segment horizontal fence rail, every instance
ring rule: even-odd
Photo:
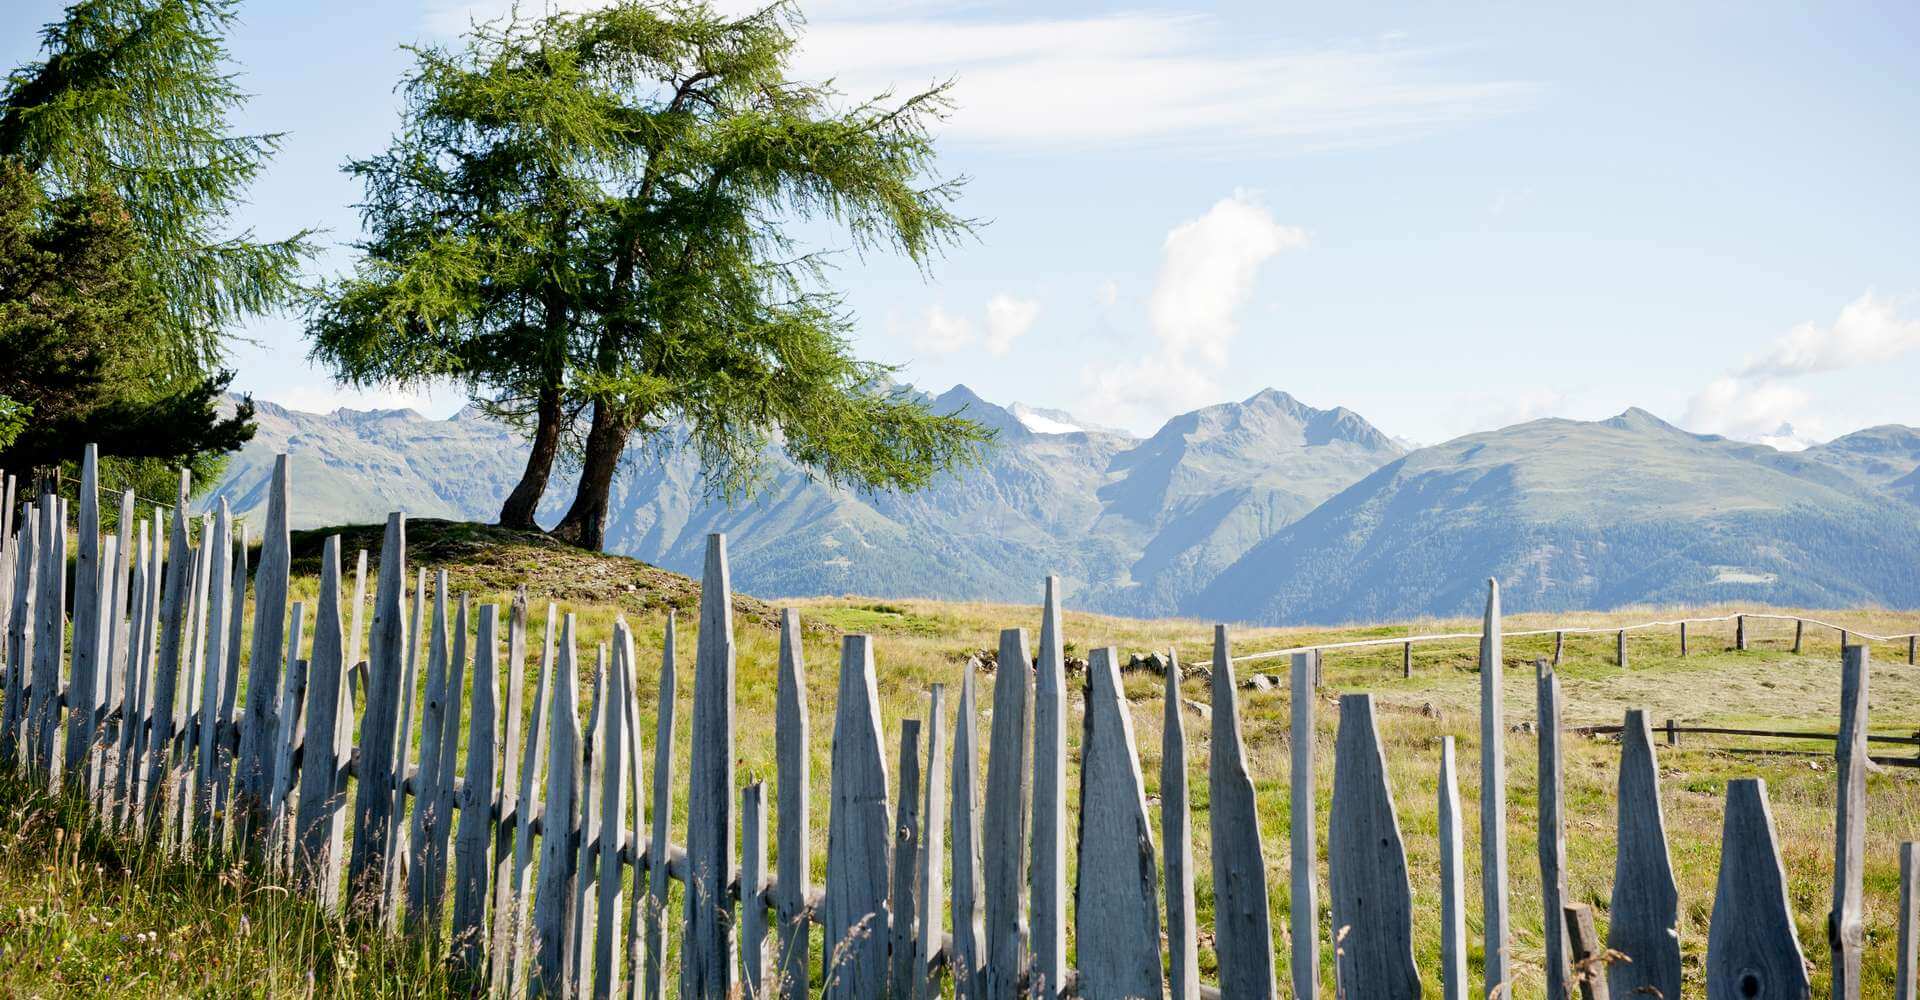
[[[1117,649],[1093,647],[1084,684],[1068,685],[1060,585],[1047,579],[1036,644],[1024,628],[1004,631],[992,675],[970,661],[958,689],[932,686],[923,717],[883,730],[873,638],[846,635],[835,672],[824,884],[811,885],[812,731],[798,613],[781,614],[771,786],[735,774],[736,664],[726,539],[709,536],[691,675],[676,666],[677,621],[669,614],[657,662],[620,617],[608,643],[582,649],[576,617],[549,603],[537,634],[524,589],[506,610],[455,594],[447,574],[408,573],[405,515],[390,515],[371,581],[367,551],[348,570],[338,536],[324,540],[316,599],[291,601],[288,459],[275,463],[257,568],[228,508],[192,518],[184,473],[176,504],[141,519],[133,496],[121,496],[115,534],[103,535],[95,449],[87,448],[74,502],[45,493],[15,510],[13,480],[0,478],[0,764],[89,798],[103,822],[181,853],[241,854],[330,910],[424,940],[475,992],[504,997],[934,997],[1273,997],[1284,983],[1297,998],[1509,995],[1516,967],[1540,966],[1557,996],[1680,995],[1679,911],[1661,806],[1656,732],[1832,741],[1839,787],[1830,949],[1836,996],[1860,996],[1866,748],[1872,743],[1920,746],[1920,737],[1867,733],[1867,646],[1843,642],[1838,732],[1654,726],[1637,710],[1617,726],[1564,726],[1556,656],[1536,661],[1539,860],[1545,941],[1522,946],[1511,927],[1501,649],[1504,638],[1616,633],[1662,627],[1732,621],[1742,650],[1753,618],[1835,627],[1817,620],[1754,612],[1623,626],[1502,631],[1498,587],[1491,583],[1481,632],[1361,640],[1232,656],[1229,629],[1216,628],[1204,732],[1188,732],[1177,659],[1168,666],[1156,824]],[[1407,853],[1372,695],[1342,695],[1330,762],[1316,761],[1316,687],[1326,651],[1478,639],[1482,700],[1481,863],[1469,866],[1452,737],[1437,760],[1441,905],[1414,910]],[[1705,970],[1708,996],[1804,996],[1807,982],[1764,783],[1737,779],[1728,788]],[[1569,731],[1620,736],[1619,850],[1605,943],[1587,903],[1565,900],[1561,739]],[[1290,658],[1288,951],[1277,954],[1258,798],[1243,742],[1235,666]],[[1202,929],[1196,904],[1188,740],[1205,745],[1213,925]],[[1467,871],[1479,868],[1484,963],[1469,983]],[[1899,996],[1915,996],[1915,921],[1902,902]],[[1413,927],[1443,920],[1439,969],[1415,963]],[[1331,810],[1315,814],[1315,771],[1331,764]],[[1199,939],[1211,936],[1219,982],[1200,982]],[[1902,847],[1903,900],[1914,900],[1915,846]],[[657,692],[657,717],[643,726],[637,695]],[[681,686],[690,684],[692,712],[675,718]],[[673,759],[682,724],[693,755]]]

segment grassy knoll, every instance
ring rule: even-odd
[[[184,871],[154,862],[62,866],[46,835],[66,820],[38,819],[41,835],[7,839],[0,864],[0,996],[61,992],[45,987],[109,968],[146,969],[151,993],[182,992],[157,985],[260,981],[301,989],[308,959],[354,953],[353,976],[320,976],[319,993],[378,993],[409,960],[347,928],[333,926],[231,873]],[[1810,627],[1803,654],[1790,654],[1792,624],[1754,623],[1750,652],[1732,652],[1732,625],[1696,628],[1684,660],[1674,633],[1635,634],[1628,669],[1614,667],[1612,635],[1570,637],[1561,673],[1568,724],[1617,723],[1625,707],[1643,707],[1654,721],[1834,730],[1839,712],[1836,635]],[[1477,881],[1478,697],[1473,642],[1416,648],[1413,678],[1400,678],[1399,648],[1328,654],[1321,698],[1319,816],[1328,815],[1338,692],[1374,692],[1416,898],[1416,958],[1436,988],[1439,938],[1435,778],[1442,736],[1458,737],[1463,800],[1467,805],[1468,879]],[[1735,748],[1794,744],[1698,736],[1660,750],[1664,800],[1681,896],[1683,947],[1691,990],[1698,990],[1717,868],[1721,807],[1728,778],[1766,777],[1803,947],[1824,990],[1835,776],[1827,756],[1752,756]],[[473,586],[475,601],[507,602],[513,585],[525,581],[534,597],[536,639],[548,598],[577,613],[584,663],[621,613],[636,627],[641,646],[641,726],[650,735],[658,705],[651,685],[667,611],[680,611],[677,768],[686,767],[695,635],[694,592],[683,579],[625,560],[581,556],[503,537],[445,545],[431,525],[415,525],[417,565],[449,569],[454,587]],[[969,652],[994,647],[1001,627],[1038,628],[1037,607],[855,598],[814,598],[790,602],[802,614],[813,724],[815,879],[823,875],[831,724],[840,634],[863,630],[877,635],[883,724],[897,741],[900,719],[923,717],[929,683],[959,684]],[[1603,923],[1612,880],[1616,742],[1571,735],[1566,740],[1568,899],[1592,902]],[[1893,976],[1898,841],[1920,835],[1920,771],[1890,768],[1869,775],[1867,981]],[[1242,710],[1266,846],[1276,942],[1285,969],[1288,695],[1282,690],[1242,692]],[[1514,730],[1508,737],[1513,904],[1520,997],[1540,994],[1540,917],[1535,852],[1535,736]],[[739,704],[737,781],[773,778],[774,602],[735,600]],[[1205,664],[1212,627],[1196,620],[1136,621],[1068,612],[1065,632],[1076,656],[1100,644],[1128,653],[1173,648],[1187,665]],[[1906,666],[1903,646],[1877,648],[1871,680],[1872,731],[1907,734],[1920,729],[1920,670]],[[1371,636],[1476,629],[1474,621],[1422,621],[1346,628],[1235,630],[1234,653]],[[1162,678],[1138,672],[1127,680],[1152,808],[1158,813]],[[1550,653],[1551,636],[1507,643],[1507,724],[1512,730],[1534,713],[1532,660]],[[1206,831],[1206,721],[1189,712],[1202,927],[1212,920]],[[181,961],[199,976],[230,975],[205,968],[211,955],[252,970],[231,980],[171,980],[138,931],[160,930],[197,937]],[[1683,613],[1674,607],[1601,614],[1509,616],[1509,629],[1638,621]],[[1819,616],[1867,631],[1907,631],[1913,615],[1839,610]],[[19,962],[21,943],[78,934],[83,944],[31,949],[41,966]],[[58,908],[60,928],[18,938],[12,928],[45,925]],[[1478,893],[1469,893],[1469,934],[1478,949]],[[312,601],[314,580],[297,579],[293,599]],[[82,853],[122,850],[89,834]],[[1183,696],[1205,702],[1206,685],[1189,678]],[[301,553],[318,550],[316,537],[296,542],[296,571]],[[1212,979],[1210,939],[1202,935],[1202,961]],[[989,707],[991,676],[982,676],[981,707]],[[684,824],[685,787],[680,788],[674,819]],[[1331,949],[1323,945],[1322,961],[1331,982]],[[93,930],[88,919],[114,922],[111,930]],[[1284,672],[1277,659],[1258,669]]]

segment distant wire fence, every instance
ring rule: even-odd
[[[544,635],[531,630],[524,589],[508,610],[454,595],[447,575],[408,574],[405,515],[388,518],[366,622],[367,552],[348,577],[338,535],[324,541],[314,605],[290,600],[289,463],[275,463],[256,570],[227,509],[206,517],[139,520],[124,497],[117,533],[101,533],[95,450],[87,448],[75,500],[42,494],[0,540],[0,629],[5,634],[0,763],[90,800],[103,823],[183,853],[245,858],[328,909],[414,938],[478,992],[500,997],[781,998],[971,998],[1272,997],[1284,981],[1294,996],[1411,1000],[1435,980],[1446,997],[1511,995],[1520,970],[1543,970],[1547,996],[1681,996],[1681,903],[1667,848],[1654,729],[1636,709],[1621,724],[1616,865],[1603,942],[1589,904],[1568,900],[1563,699],[1553,663],[1535,661],[1540,938],[1516,931],[1511,913],[1504,638],[1595,629],[1502,633],[1498,587],[1491,585],[1480,634],[1362,641],[1240,658],[1289,656],[1288,925],[1275,933],[1262,816],[1242,736],[1230,630],[1216,625],[1204,724],[1215,984],[1202,984],[1188,721],[1178,661],[1166,668],[1156,825],[1116,649],[1092,648],[1084,686],[1068,684],[1058,578],[1047,578],[1037,645],[1024,627],[1002,630],[990,694],[970,661],[957,692],[932,684],[924,720],[900,720],[896,758],[883,731],[874,638],[843,636],[833,704],[824,885],[813,886],[813,742],[798,613],[782,613],[772,720],[739,714],[727,540],[708,536],[688,716],[678,716],[677,621],[667,618],[657,674],[647,677],[627,621],[583,659],[574,615],[548,604]],[[1328,817],[1317,817],[1319,651],[1446,638],[1479,638],[1480,968],[1470,982],[1465,826],[1452,736],[1429,761],[1438,786],[1439,904],[1417,910],[1372,694],[1339,697]],[[1703,976],[1708,997],[1806,997],[1809,981],[1763,781],[1729,782]],[[1864,909],[1868,648],[1853,643],[1841,655],[1833,891],[1827,959],[1836,997],[1857,998],[1867,941]],[[773,783],[739,781],[736,729],[772,727]],[[1920,899],[1920,845],[1901,845],[1902,900]],[[1439,922],[1439,965],[1415,964],[1415,923]],[[1916,920],[1896,928],[1900,956],[1917,955]],[[641,716],[642,683],[658,691],[654,719]],[[1077,810],[1067,796],[1077,727]],[[1900,996],[1919,986],[1907,961]],[[676,759],[680,723],[692,752]]]

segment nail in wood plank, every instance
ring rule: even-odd
[[[1228,631],[1225,625],[1215,625],[1212,686],[1212,728],[1209,773],[1209,814],[1215,906],[1215,947],[1220,970],[1220,989],[1224,996],[1270,997],[1275,992],[1268,890],[1253,785],[1246,765]]]
[[[1810,990],[1805,959],[1795,930],[1764,780],[1732,779],[1728,785],[1717,886],[1709,932],[1705,973],[1707,996],[1712,1000],[1758,997],[1806,999]]]
[[[892,841],[872,641],[870,636],[855,634],[844,637],[832,752],[827,878],[824,911],[823,988],[828,1000],[867,1000],[885,991],[890,926],[887,905],[889,855]]]
[[[1173,1000],[1199,1000],[1198,936],[1191,818],[1188,785],[1188,751],[1180,688],[1181,670],[1175,650],[1168,650],[1163,703],[1163,740],[1160,790],[1163,848],[1165,855],[1166,902],[1170,992]]]
[[[1643,710],[1627,710],[1621,732],[1621,757],[1617,796],[1616,865],[1609,914],[1608,948],[1629,959],[1610,963],[1607,972],[1609,991],[1624,997],[1680,995],[1682,976],[1677,885],[1673,875],[1658,784],[1658,766],[1649,723]]]
[[[1340,722],[1335,745],[1335,770],[1329,834],[1329,879],[1338,989],[1343,996],[1385,1000],[1420,997],[1422,985],[1412,957],[1411,893],[1404,850],[1388,779],[1384,754],[1377,732],[1371,694],[1349,694],[1340,698]]]
[[[1083,718],[1078,863],[1076,884],[1077,996],[1094,1000],[1163,996],[1155,854],[1132,720],[1122,689],[1117,651],[1109,646],[1089,651],[1087,703]]]

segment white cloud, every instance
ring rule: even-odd
[[[1882,298],[1869,291],[1843,307],[1832,324],[1802,323],[1774,341],[1762,355],[1749,359],[1741,368],[1713,380],[1690,400],[1684,423],[1695,431],[1760,442],[1791,451],[1827,436],[1830,422],[1815,409],[1814,396],[1793,381],[1804,376],[1885,363],[1920,348],[1920,319],[1902,316],[1902,301]]]
[[[810,4],[793,68],[801,79],[831,80],[856,100],[886,91],[905,92],[952,78],[956,110],[940,132],[949,139],[987,143],[1051,147],[1179,141],[1187,151],[1240,149],[1250,146],[1339,147],[1401,141],[1454,124],[1510,111],[1533,102],[1539,89],[1531,82],[1464,78],[1440,68],[1445,53],[1408,46],[1404,37],[1383,37],[1370,42],[1303,46],[1272,38],[1250,38],[1217,16],[1134,10],[1100,15],[1046,17],[984,12],[972,3],[826,0]],[[446,38],[475,22],[502,17],[513,0],[428,0],[422,17],[426,30]],[[522,4],[523,12],[588,10],[605,0],[547,0],[545,6]],[[759,8],[760,0],[731,0],[720,7],[731,15]]]
[[[1740,373],[1743,377],[1790,377],[1888,361],[1920,347],[1920,318],[1901,316],[1901,302],[1878,297],[1871,290],[1844,307],[1832,325],[1823,326],[1810,322],[1800,324],[1776,341],[1765,355],[1749,362]]]
[[[1162,260],[1148,304],[1148,321],[1157,349],[1135,362],[1089,368],[1085,376],[1093,392],[1087,407],[1106,418],[1132,424],[1216,400],[1222,393],[1214,377],[1227,366],[1230,345],[1239,332],[1238,314],[1251,296],[1260,267],[1279,252],[1307,245],[1305,230],[1276,223],[1268,209],[1248,192],[1239,192],[1214,204],[1204,215],[1173,228],[1163,243]]]
[[[1040,304],[1034,300],[1017,298],[1003,293],[992,296],[986,307],[986,334],[984,340],[985,350],[995,358],[1007,355],[1015,340],[1028,333],[1036,321],[1040,310]]]
[[[971,322],[965,318],[951,313],[938,303],[924,309],[920,324],[913,331],[913,344],[918,349],[939,354],[953,353],[972,345],[976,338],[976,332]]]

